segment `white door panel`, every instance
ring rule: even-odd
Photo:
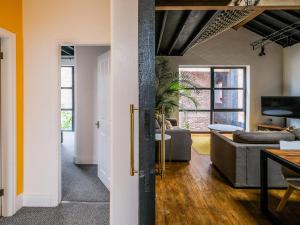
[[[97,124],[95,127],[95,149],[98,154],[98,176],[105,186],[110,190],[110,153],[111,149],[110,136],[110,103],[111,99],[110,92],[110,51],[105,53],[98,57],[98,70],[96,82],[97,82],[97,91],[95,105],[95,123],[99,122],[99,127]]]
[[[112,20],[111,29],[111,50],[112,100],[111,118],[112,126],[111,136],[112,140],[111,192],[110,225],[138,225],[138,198],[139,194],[138,183],[138,173],[134,176],[130,176],[130,120],[129,107],[131,103],[138,107],[139,88],[138,75],[138,0],[111,0],[111,16]],[[135,121],[135,133],[134,137],[135,147],[135,169],[138,170],[138,112],[136,112]]]

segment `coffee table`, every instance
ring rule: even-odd
[[[241,131],[245,129],[242,128],[237,126],[224,124],[212,124],[208,125],[208,127],[211,131],[212,130],[220,132],[232,132],[240,130]]]

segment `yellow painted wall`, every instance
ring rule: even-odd
[[[23,191],[23,42],[22,19],[22,0],[0,0],[0,27],[16,34],[17,54],[17,60],[16,58],[17,66],[17,81],[16,85],[17,91],[16,107],[17,111],[17,172],[17,194],[21,194]]]

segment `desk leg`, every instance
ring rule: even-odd
[[[260,154],[260,164],[261,182],[261,200],[260,204],[261,206],[261,210],[265,213],[269,212],[268,211],[268,159],[267,154],[263,151],[261,151]]]

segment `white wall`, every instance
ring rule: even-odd
[[[59,71],[60,55],[60,44],[77,44],[110,45],[110,0],[54,0],[50,1],[40,0],[23,0],[24,55],[24,152],[24,205],[31,206],[55,206],[59,203],[61,190],[60,183],[60,117],[59,113],[60,105],[60,75]]]
[[[94,149],[94,130],[96,121],[94,121],[94,117],[95,107],[106,107],[104,106],[95,105],[95,97],[97,92],[96,88],[97,70],[97,59],[100,55],[109,50],[109,47],[91,46],[76,46],[75,49],[75,141],[76,143],[75,162],[79,164],[97,164],[97,153]]]
[[[220,35],[215,38],[197,46],[188,51],[184,57],[169,57],[170,61],[170,65],[174,70],[178,69],[179,65],[241,65],[250,66],[250,129],[256,129],[256,125],[267,120],[269,118],[261,116],[261,96],[272,95],[282,95],[282,47],[276,44],[268,45],[266,48],[266,56],[262,57],[258,56],[259,51],[253,51],[250,45],[251,42],[261,38],[261,37],[252,32],[242,28],[237,31],[232,29]],[[273,118],[274,122],[281,123],[281,120]]]
[[[283,77],[283,81],[284,95],[291,96],[300,96],[300,44],[293,45],[295,46],[285,48],[283,52],[283,66],[284,70]],[[291,123],[289,124],[295,126],[300,129],[300,120],[296,119],[292,119],[288,121]]]

